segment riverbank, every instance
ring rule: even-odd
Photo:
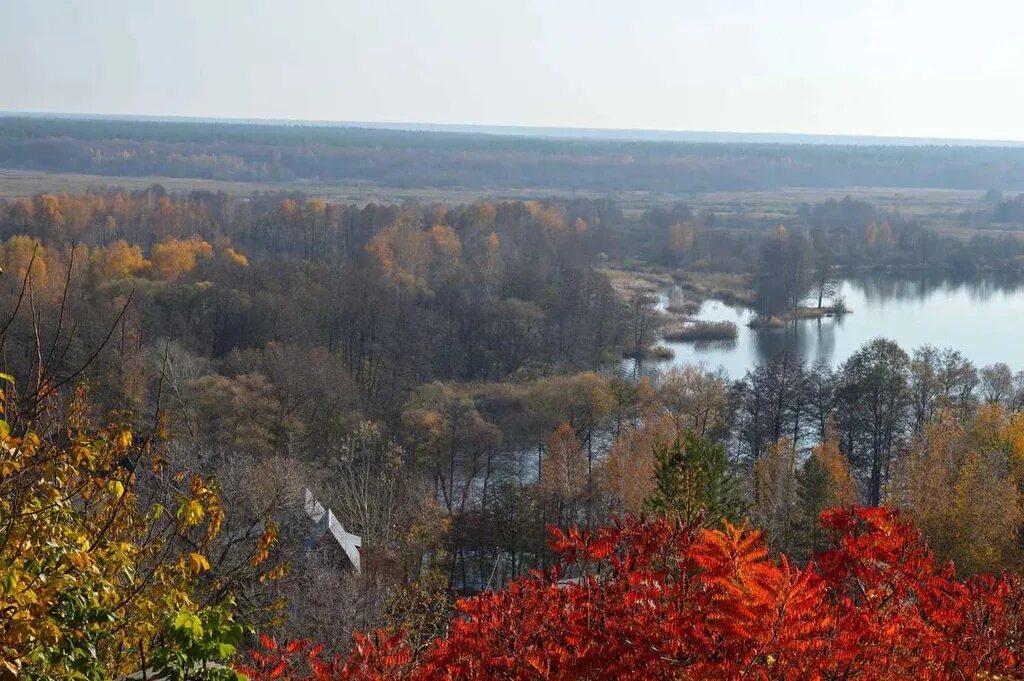
[[[669,312],[685,316],[694,314],[703,301],[711,299],[720,300],[728,304],[752,307],[756,302],[756,294],[752,287],[752,278],[750,274],[722,272],[696,271],[681,271],[649,265],[640,265],[633,263],[621,263],[614,266],[603,267],[600,271],[607,276],[612,286],[626,300],[634,293],[646,293],[655,294],[677,286],[682,295],[672,295],[665,309]]]
[[[751,277],[747,274],[720,272],[691,271],[678,274],[675,279],[681,289],[687,292],[700,301],[711,299],[715,299],[731,305],[741,305],[751,307],[756,303],[756,294],[751,285]]]
[[[620,297],[627,300],[636,293],[642,293],[654,295],[665,289],[674,285],[675,281],[671,275],[663,271],[658,271],[651,269],[633,269],[626,266],[620,267],[606,267],[598,270],[607,277],[612,287]]]

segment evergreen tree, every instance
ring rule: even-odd
[[[830,495],[831,475],[818,457],[810,456],[797,474],[797,492],[799,513],[797,518],[799,539],[803,555],[807,556],[825,549],[826,538],[819,521],[820,514],[828,505]]]
[[[797,555],[808,557],[827,548],[829,539],[821,523],[821,513],[831,507],[852,505],[856,501],[857,492],[848,461],[841,451],[834,425],[830,421],[826,427],[826,435],[824,441],[813,449],[810,455],[796,474],[797,511],[796,515]]]
[[[724,446],[704,439],[688,429],[681,437],[676,437],[672,444],[656,443],[654,447],[655,468],[654,472],[655,488],[645,505],[650,512],[677,518],[687,524],[702,517],[707,524],[714,524],[722,520],[738,521],[743,511],[742,495],[725,452]]]

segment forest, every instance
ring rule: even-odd
[[[289,192],[173,194],[156,185],[141,191],[107,189],[0,200],[0,344],[3,419],[0,440],[0,676],[15,678],[119,678],[149,667],[170,678],[187,678],[199,663],[206,678],[367,678],[587,678],[599,670],[625,678],[943,678],[1023,675],[1024,375],[1001,363],[978,367],[956,349],[872,340],[835,368],[783,353],[734,378],[696,366],[673,369],[651,380],[622,371],[622,357],[648,354],[672,319],[621,273],[744,276],[751,304],[764,314],[790,313],[810,298],[829,298],[836,273],[864,269],[1022,274],[1024,241],[980,231],[967,241],[928,229],[912,217],[851,198],[802,205],[786,225],[669,205],[628,213],[611,200],[481,201],[470,203],[341,204]],[[160,165],[174,145],[333,147],[370,143],[343,132],[282,128],[250,142],[241,128],[194,139],[189,123],[139,128],[120,164],[145,156]],[[3,120],[0,166],[37,145],[93,145],[89,163],[105,163],[111,123]],[[362,542],[357,567],[326,537],[310,539],[309,495]],[[1009,213],[1020,200],[988,197],[993,214]],[[384,154],[399,134],[374,130]],[[489,155],[498,141],[475,140]],[[51,125],[71,126],[59,141]]]
[[[336,126],[145,120],[24,117],[0,115],[0,168],[122,176],[161,176],[278,183],[299,180],[408,187],[463,187],[477,189],[535,188],[560,194],[573,191],[610,192],[697,192],[771,189],[783,187],[920,187],[1007,191],[1024,187],[1024,147],[923,145],[913,146],[682,142],[620,139],[555,138],[434,131],[408,131]]]

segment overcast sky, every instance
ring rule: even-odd
[[[1024,3],[1014,0],[718,0],[365,0],[0,0],[0,111],[74,112],[393,122],[464,123],[683,130],[827,133],[1024,140]]]

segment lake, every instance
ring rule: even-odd
[[[802,354],[808,363],[825,362],[837,366],[867,342],[880,336],[894,340],[907,352],[928,343],[941,348],[949,347],[959,350],[979,367],[997,362],[1005,362],[1015,371],[1024,369],[1024,280],[993,276],[959,280],[932,275],[901,277],[890,275],[872,275],[841,280],[839,291],[851,313],[840,317],[796,321],[783,329],[751,329],[746,325],[755,314],[750,308],[730,306],[718,300],[705,300],[695,318],[703,320],[736,322],[739,333],[737,340],[706,343],[662,342],[676,354],[672,360],[643,362],[642,371],[686,364],[703,364],[707,370],[724,369],[732,379],[739,378],[756,363],[790,349]],[[635,364],[631,360],[625,369],[635,371]]]

